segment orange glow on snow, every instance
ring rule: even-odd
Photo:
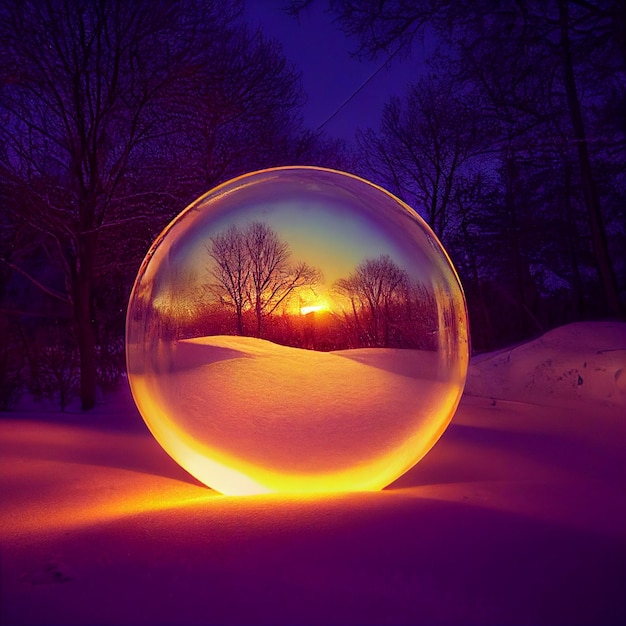
[[[131,387],[136,403],[156,439],[181,466],[203,483],[226,495],[250,495],[280,492],[297,493],[380,490],[416,463],[442,434],[460,399],[463,379],[437,379],[437,353],[411,350],[392,352],[378,349],[329,353],[291,348],[249,337],[200,337],[178,342],[172,352],[164,357],[171,368],[166,378],[136,374],[131,377]],[[406,399],[412,396],[420,399],[413,407]],[[278,380],[280,393],[275,392]]]

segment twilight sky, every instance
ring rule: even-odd
[[[361,61],[350,56],[350,52],[356,48],[356,42],[348,39],[332,21],[332,17],[325,13],[325,2],[317,0],[301,14],[299,21],[283,12],[284,0],[246,0],[246,16],[251,26],[260,26],[267,36],[279,40],[283,47],[285,56],[302,72],[303,84],[308,100],[304,110],[305,124],[315,130],[332,116],[337,110],[384,62],[382,58],[374,62]],[[391,95],[402,95],[407,83],[417,80],[416,67],[417,52],[408,59],[394,58],[390,67],[384,68],[369,81],[347,105],[326,123],[324,129],[329,135],[351,140],[357,127],[378,127],[381,111]]]

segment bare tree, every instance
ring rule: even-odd
[[[177,82],[186,51],[171,47],[178,18],[173,5],[115,1],[46,0],[3,3],[0,32],[3,45],[0,111],[3,116],[2,137],[7,146],[5,165],[22,191],[22,216],[35,231],[43,232],[47,252],[64,270],[80,358],[80,392],[84,410],[95,405],[96,383],[96,336],[94,324],[93,293],[99,245],[104,230],[114,228],[121,218],[131,222],[139,216],[132,214],[134,190],[127,177],[154,141],[167,132],[161,121],[164,102]],[[125,217],[118,211],[125,202],[128,211]]]
[[[473,176],[479,159],[483,158],[490,145],[490,137],[479,113],[467,106],[454,81],[433,75],[411,86],[404,102],[395,97],[385,106],[379,132],[369,130],[358,134],[360,153],[370,173],[407,202],[422,212],[426,220],[440,238],[445,239],[448,230],[458,222],[460,205],[455,203],[459,188],[465,186],[465,181]]]
[[[580,238],[588,238],[592,245],[595,267],[605,302],[605,312],[622,317],[624,310],[615,268],[625,260],[618,244],[612,248],[607,227],[621,211],[623,194],[612,181],[604,181],[604,189],[599,189],[602,180],[601,153],[612,154],[612,163],[623,162],[624,133],[623,112],[626,95],[623,78],[625,53],[624,36],[625,15],[622,0],[552,0],[544,2],[519,1],[463,0],[448,2],[389,0],[374,3],[351,0],[330,0],[329,5],[345,32],[357,38],[358,52],[367,56],[388,55],[407,49],[427,31],[439,38],[440,51],[445,50],[445,70],[475,87],[481,94],[477,101],[479,110],[495,124],[501,125],[501,145],[504,152],[510,150],[512,142],[524,141],[536,153],[566,137],[568,152],[573,153],[576,166],[569,171],[579,179],[568,187],[586,211],[588,233],[581,233]],[[602,121],[599,111],[617,111],[617,123]],[[291,0],[291,10],[296,13],[311,0]],[[615,243],[621,226],[614,226],[611,235]],[[549,180],[554,168],[546,167],[544,176]]]
[[[245,231],[245,239],[251,266],[251,279],[249,287],[249,299],[255,313],[257,324],[257,336],[261,337],[262,321],[264,317],[272,314],[297,289],[314,285],[320,280],[320,272],[316,269],[303,262],[291,264],[291,251],[287,242],[280,240],[276,232],[263,223],[254,221]]]
[[[339,279],[335,284],[336,291],[349,299],[355,327],[359,335],[359,343],[377,346],[389,347],[391,342],[391,331],[399,313],[407,313],[409,286],[409,278],[406,270],[401,268],[386,254],[374,259],[367,259],[357,266],[354,272],[346,278]]]
[[[5,254],[0,262],[65,303],[71,314],[80,358],[80,393],[83,410],[93,407],[96,398],[98,341],[97,285],[101,281],[109,290],[112,276],[131,281],[147,246],[173,215],[210,186],[247,169],[274,165],[291,154],[282,148],[299,144],[302,135],[298,113],[301,100],[298,74],[283,59],[276,45],[249,31],[240,21],[240,2],[186,0],[150,2],[135,0],[10,0],[0,3],[0,174],[12,197],[5,207],[37,243],[37,255],[55,270],[53,287]],[[114,309],[123,329],[123,306]]]
[[[211,243],[207,246],[207,250],[214,263],[209,270],[213,280],[209,285],[209,289],[217,298],[221,304],[234,309],[237,321],[237,331],[239,335],[244,335],[243,314],[249,300],[248,292],[251,275],[251,265],[244,234],[237,226],[231,225],[226,231],[211,238]]]
[[[207,250],[213,261],[209,269],[212,280],[208,287],[221,303],[234,309],[237,317],[237,329],[240,334],[244,333],[243,317],[246,310],[252,311],[256,321],[256,336],[261,337],[264,318],[270,316],[298,290],[305,287],[312,287],[320,281],[320,271],[303,262],[293,263],[291,250],[287,242],[280,239],[277,233],[263,222],[254,222],[243,228],[233,225],[224,232],[212,237]]]
[[[601,204],[589,150],[589,144],[583,116],[578,87],[576,82],[571,31],[573,27],[567,0],[558,0],[558,19],[563,78],[567,103],[577,150],[584,201],[588,213],[592,242],[598,266],[598,270],[607,302],[609,311],[615,315],[624,314],[620,300],[615,272],[609,252]],[[622,16],[624,11],[622,6]]]

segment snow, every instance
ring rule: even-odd
[[[134,396],[143,414],[151,416],[147,425],[166,450],[195,477],[220,492],[232,495],[246,495],[279,491],[314,491],[377,490],[387,485],[423,456],[442,433],[461,397],[462,381],[454,369],[443,376],[436,351],[367,349],[321,352],[284,346],[252,337],[213,336],[178,341],[173,350],[161,350],[153,366],[159,375],[136,374],[131,380]]]
[[[538,339],[515,348],[481,356],[475,359],[466,383],[466,394],[560,406],[577,407],[582,402],[614,407],[626,410],[626,324],[606,322],[576,323],[550,331]]]
[[[559,328],[534,341],[472,360],[464,397],[450,426],[436,445],[417,466],[381,492],[312,495],[225,497],[205,488],[172,461],[145,429],[127,388],[108,398],[90,415],[16,411],[0,417],[0,624],[191,624],[331,624],[400,623],[443,624],[626,624],[624,569],[626,561],[626,423],[624,377],[626,362],[626,323],[583,323]],[[372,359],[366,352],[358,360]]]

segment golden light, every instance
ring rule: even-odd
[[[329,310],[329,307],[327,303],[323,303],[319,304],[302,306],[300,309],[300,313],[304,316],[314,312],[325,311]]]
[[[315,167],[283,167],[248,174],[221,185],[192,203],[156,238],[139,271],[128,306],[126,336],[128,377],[135,403],[152,434],[170,456],[199,481],[226,495],[284,492],[379,491],[417,463],[436,442],[452,419],[463,390],[469,359],[469,341],[465,298],[451,261],[432,231],[414,211],[383,189],[353,175]],[[311,315],[332,310],[335,315]]]

